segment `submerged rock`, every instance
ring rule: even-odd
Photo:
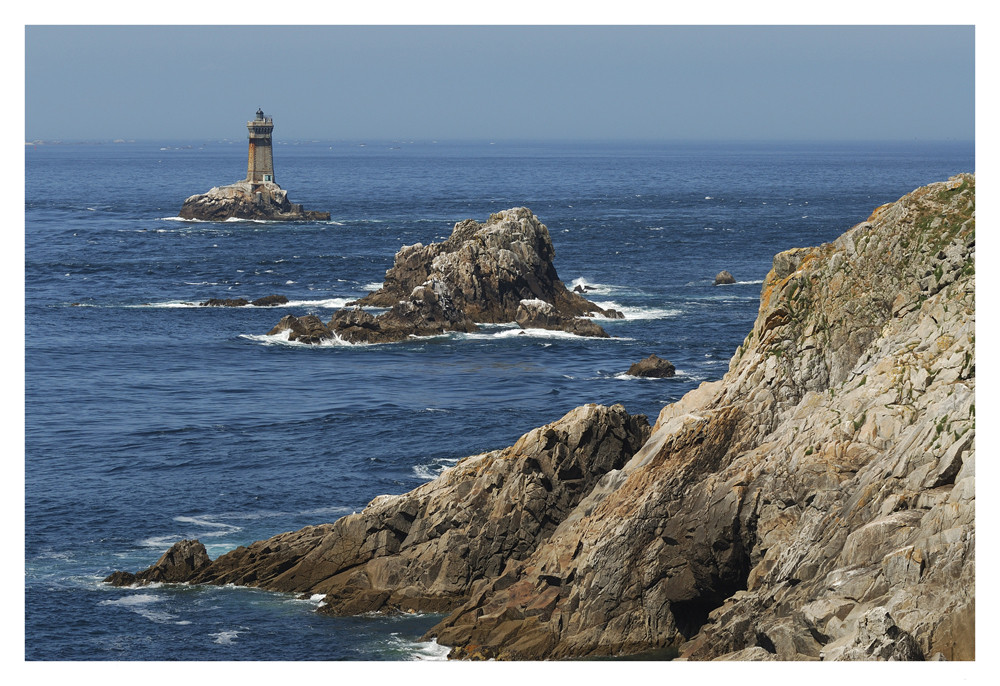
[[[640,362],[632,364],[628,369],[627,374],[632,376],[654,378],[662,378],[673,377],[675,374],[675,368],[673,364],[668,361],[661,358],[654,354],[652,354]]]
[[[299,221],[310,220],[329,220],[330,212],[305,211],[300,204],[291,203],[287,197],[287,192],[274,182],[252,183],[246,180],[225,186],[214,187],[206,193],[190,196],[184,202],[178,216],[185,219],[195,219],[205,221],[224,221],[228,219]]]
[[[729,271],[723,270],[717,274],[714,281],[714,285],[735,284],[735,279]]]

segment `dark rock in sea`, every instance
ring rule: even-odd
[[[134,575],[124,572],[116,572],[107,577],[104,581],[113,585],[121,586],[159,582],[164,583],[179,583],[186,582],[209,565],[211,561],[203,544],[196,540],[182,540],[175,544],[166,552],[159,559],[154,565]]]
[[[267,335],[276,335],[288,331],[288,340],[302,343],[315,344],[335,338],[333,332],[315,315],[306,315],[302,317],[296,317],[292,315],[285,315],[276,326],[269,331]]]
[[[252,301],[250,304],[256,307],[273,307],[286,304],[290,301],[286,296],[280,295],[270,295]]]
[[[714,281],[714,285],[720,285],[731,284],[735,283],[735,279],[731,273],[725,270],[723,270],[717,274]]]
[[[599,337],[605,338],[609,337],[604,329],[591,320],[580,318],[571,318],[560,315],[552,305],[542,300],[533,299],[521,301],[515,316],[516,323],[525,329],[534,328],[564,331],[582,336]]]
[[[253,183],[242,181],[233,184],[212,188],[206,193],[191,196],[185,200],[179,214],[181,218],[208,221],[223,221],[229,219],[298,221],[315,220],[329,220],[330,212],[304,211],[302,205],[291,203],[287,197],[287,192],[274,182]]]
[[[639,362],[632,364],[626,373],[632,376],[654,378],[662,378],[673,377],[675,374],[675,368],[673,364],[668,361],[661,358],[652,353],[650,356]]]
[[[218,307],[244,307],[251,303],[247,300],[242,298],[234,299],[218,299],[214,298],[200,303],[201,306]]]
[[[115,571],[103,580],[104,582],[116,587],[131,586],[137,582],[137,578],[135,574],[125,571]]]

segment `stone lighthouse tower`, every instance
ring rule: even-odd
[[[266,117],[261,109],[257,109],[255,120],[247,122],[249,139],[248,164],[246,181],[255,186],[265,183],[274,183],[273,159],[272,154],[272,140],[273,122],[271,117]]]

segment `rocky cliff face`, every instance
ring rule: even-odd
[[[677,650],[684,659],[970,659],[974,658],[975,462],[975,178],[962,175],[922,188],[884,207],[828,245],[779,253],[763,285],[759,315],[722,380],[703,384],[661,412],[651,432],[622,409],[587,406],[521,438],[512,448],[469,458],[408,495],[378,497],[363,513],[244,547],[179,576],[195,582],[234,583],[327,594],[326,612],[408,609],[452,611],[430,634],[460,658],[541,659]]]
[[[305,211],[300,204],[292,204],[287,197],[287,192],[275,183],[271,182],[253,185],[245,181],[219,187],[214,187],[206,193],[192,196],[186,199],[178,216],[185,219],[195,219],[207,221],[223,221],[230,218],[296,221],[303,220],[329,220],[330,212]]]

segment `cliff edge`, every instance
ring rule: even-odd
[[[115,573],[107,581],[123,585],[167,578],[326,594],[325,613],[414,610],[451,612],[427,634],[452,648],[452,658],[542,659],[672,652],[691,660],[975,659],[975,176],[965,174],[921,188],[881,208],[830,244],[778,253],[762,287],[759,315],[722,380],[703,384],[661,411],[654,427],[616,407],[585,406],[525,435],[511,448],[468,458],[409,494],[377,497],[362,513],[236,549],[208,564],[190,540],[137,576]]]

